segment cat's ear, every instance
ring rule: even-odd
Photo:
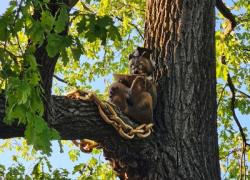
[[[144,57],[148,59],[150,59],[150,55],[153,51],[150,49],[146,48],[142,48],[141,51],[141,52],[140,56]]]
[[[150,49],[142,47],[137,47],[134,51],[134,53],[133,51],[130,55],[129,53],[129,58],[127,59],[131,60],[132,58],[139,57],[144,57],[148,59],[150,59],[150,55],[153,51]]]
[[[133,54],[129,54],[129,55],[128,59],[130,60],[135,56]]]

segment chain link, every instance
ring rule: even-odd
[[[78,99],[86,101],[92,101],[97,105],[100,115],[104,121],[108,124],[112,125],[123,138],[128,139],[132,139],[136,136],[140,138],[145,138],[149,136],[151,134],[153,125],[152,123],[139,125],[135,128],[134,129],[131,125],[127,124],[119,117],[111,104],[105,101],[101,101],[93,92],[89,92],[78,90],[74,90],[76,91],[69,92],[66,96],[72,99]],[[109,114],[106,113],[105,109],[106,109],[111,113]]]

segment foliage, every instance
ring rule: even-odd
[[[230,23],[219,14],[217,21],[220,26],[216,33],[217,63],[217,76],[218,82],[217,86],[218,102],[218,118],[219,132],[220,154],[221,170],[222,168],[223,179],[240,179],[249,175],[250,171],[247,164],[250,162],[250,155],[249,144],[245,147],[242,135],[239,131],[239,126],[236,125],[235,120],[232,114],[231,102],[232,94],[227,80],[229,73],[236,89],[236,100],[235,104],[237,115],[243,117],[250,114],[250,100],[249,96],[250,88],[250,81],[249,77],[250,71],[249,65],[250,53],[250,34],[249,36],[250,24],[249,20],[250,14],[250,5],[245,1],[240,0],[233,2],[229,7],[236,16],[238,24],[234,30],[230,35],[225,35],[224,30]],[[246,137],[248,134],[248,129],[244,126],[243,129]],[[249,128],[249,123],[246,124]]]
[[[66,84],[56,79],[52,92],[62,94],[72,88],[91,89],[94,81],[101,77],[106,77],[106,81],[110,80],[110,73],[117,72],[123,73],[127,72],[127,57],[134,47],[143,43],[142,35],[144,22],[145,1],[133,0],[81,0],[70,10],[62,1],[58,1],[60,8],[53,14],[50,10],[50,0],[11,0],[9,8],[0,18],[0,86],[7,98],[7,106],[5,122],[10,124],[17,119],[19,124],[26,124],[25,138],[28,144],[32,144],[36,150],[41,150],[45,153],[50,154],[51,150],[50,140],[60,138],[57,132],[47,126],[42,117],[44,110],[41,95],[43,90],[40,86],[39,66],[35,57],[36,48],[45,44],[48,55],[59,59],[56,66],[56,75],[68,83]],[[236,88],[236,104],[237,114],[248,115],[250,111],[249,104],[250,81],[249,77],[250,71],[249,67],[250,51],[250,37],[249,33],[250,27],[250,7],[246,0],[228,1],[230,8],[237,16],[238,25],[229,36],[225,36],[223,32],[229,22],[218,13],[217,20],[216,42],[217,54],[217,71],[218,117],[220,152],[220,157],[222,173],[225,179],[238,179],[243,175],[249,174],[250,169],[245,164],[250,161],[250,153],[248,145],[246,151],[247,157],[242,156],[242,137],[234,120],[230,106],[232,94],[227,84],[227,74],[229,73]],[[38,153],[34,150],[30,150],[30,146],[27,146],[26,142],[22,142],[25,147],[17,149],[21,156],[31,160],[36,159],[36,164],[30,174],[26,174],[24,165],[17,162],[15,167],[7,169],[1,164],[0,169],[0,175],[10,179],[43,179],[67,179],[71,174],[66,169],[53,170],[46,156],[39,156],[32,158]],[[79,179],[111,179],[115,177],[108,164],[101,164],[94,156],[89,162],[76,165],[73,172],[78,174]],[[68,153],[73,162],[79,158],[79,151],[73,149]],[[11,149],[10,141],[6,141],[5,146]],[[35,15],[37,11],[41,12],[39,18]],[[244,133],[248,135],[248,130],[244,127]]]
[[[109,73],[114,69],[125,71],[124,65],[127,53],[121,58],[122,63],[114,61],[115,56],[114,51],[120,50],[124,45],[122,39],[126,39],[131,42],[130,51],[137,39],[131,41],[129,35],[133,29],[129,25],[129,19],[132,19],[133,15],[124,8],[118,11],[115,7],[113,10],[109,1],[91,2],[93,1],[79,2],[71,11],[66,4],[58,2],[59,8],[53,13],[50,8],[54,5],[47,0],[42,1],[40,0],[32,1],[26,0],[18,1],[12,0],[9,7],[0,19],[0,54],[1,58],[0,63],[0,83],[6,94],[7,106],[5,122],[11,124],[17,120],[19,124],[27,124],[25,132],[25,136],[29,144],[33,144],[35,149],[40,150],[49,155],[51,151],[51,145],[50,140],[60,138],[58,133],[53,129],[49,128],[43,119],[44,106],[41,96],[43,90],[40,86],[41,81],[35,54],[38,47],[45,45],[49,58],[57,57],[61,60],[57,63],[56,73],[61,75],[71,86],[76,87],[82,86],[86,89],[91,87],[87,83],[91,81],[96,77],[103,76]],[[121,6],[121,2],[117,1],[114,6]],[[124,21],[119,21],[115,18],[122,19]],[[89,58],[85,60],[82,56]],[[69,31],[66,35],[67,29]]]
[[[133,7],[137,9],[145,7],[144,2],[128,1],[113,1],[111,7],[111,1],[107,0],[95,1],[80,1],[70,12],[66,5],[58,1],[60,8],[53,14],[48,7],[51,5],[49,0],[23,0],[19,1],[11,0],[9,8],[6,11],[0,18],[0,86],[7,98],[6,123],[11,124],[16,120],[21,124],[26,124],[25,138],[28,144],[32,144],[35,149],[47,154],[51,153],[51,139],[59,139],[58,133],[54,130],[49,128],[43,119],[43,115],[44,109],[41,96],[43,90],[40,86],[41,81],[39,73],[39,69],[35,54],[36,48],[45,44],[49,57],[57,57],[58,55],[59,60],[56,67],[56,74],[63,78],[67,82],[69,86],[60,85],[54,87],[54,92],[63,93],[71,87],[90,88],[89,82],[93,81],[94,79],[112,72],[115,69],[121,72],[127,71],[126,67],[128,54],[136,44],[140,43],[142,39],[138,37],[131,22],[137,24],[138,28],[142,29],[143,19],[143,11],[131,11]],[[14,170],[10,169],[5,172],[5,176],[16,173],[16,177],[24,178],[24,170],[22,165],[18,164]],[[97,169],[89,174],[94,177],[109,166],[99,163],[92,166]],[[40,161],[34,168],[38,172],[43,161]],[[72,159],[77,158],[76,152],[72,152],[70,155]],[[113,176],[111,171],[105,170],[103,174],[107,173],[107,176]],[[63,33],[68,29],[68,34]],[[44,177],[48,175],[41,173]],[[36,15],[40,10],[40,15]],[[82,177],[87,176],[82,173]],[[116,60],[119,56],[120,61]],[[19,149],[20,152],[25,149]],[[123,47],[127,47],[124,51]]]
[[[26,179],[24,180],[35,179],[51,180],[58,179],[77,179],[81,180],[90,179],[97,179],[104,180],[109,179],[111,180],[117,178],[115,173],[110,166],[110,164],[104,161],[102,157],[102,151],[100,150],[94,149],[88,160],[84,163],[81,163],[82,160],[87,158],[81,156],[79,149],[71,143],[67,141],[63,141],[64,147],[64,153],[58,157],[63,157],[63,168],[53,168],[53,162],[51,162],[51,158],[36,151],[29,146],[23,138],[19,139],[15,138],[15,139],[6,140],[2,142],[0,140],[0,154],[4,151],[9,151],[13,154],[11,166],[7,167],[3,164],[3,161],[0,161],[0,177],[9,180],[19,180]],[[55,143],[53,143],[53,147],[55,148]],[[70,162],[70,165],[65,164]],[[72,171],[70,170],[72,167]],[[15,144],[15,146],[12,145]]]
[[[0,177],[1,177],[8,180],[30,180],[34,179],[39,180],[53,180],[57,179],[64,180],[71,180],[72,176],[76,175],[77,179],[81,180],[100,179],[104,180],[108,179],[112,180],[116,177],[114,173],[109,166],[109,165],[93,157],[85,164],[83,163],[75,165],[72,174],[66,169],[62,168],[58,169],[54,169],[46,156],[41,156],[41,157],[37,159],[35,164],[31,172],[27,174],[27,170],[26,167],[16,160],[15,161],[15,165],[6,169],[5,166],[0,164]]]

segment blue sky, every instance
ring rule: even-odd
[[[85,161],[91,156],[86,154],[81,153],[80,159],[75,163],[72,163],[72,162],[67,155],[59,153],[59,147],[57,142],[53,142],[53,150],[54,150],[52,155],[50,158],[50,163],[51,161],[53,167],[58,168],[65,168],[69,170],[70,172],[72,169],[74,164],[80,163]],[[12,159],[12,155],[14,155],[16,151],[10,151],[6,152],[0,153],[0,164],[4,164],[7,167],[11,166],[13,162]],[[100,78],[91,84],[92,85],[94,89],[98,89],[102,92],[104,91],[105,85],[105,79],[107,79],[107,77],[101,77]],[[246,128],[250,129],[250,124],[249,120],[250,120],[249,116],[244,116],[238,113],[237,114],[243,127],[248,127]],[[0,15],[3,13],[8,5],[9,1],[7,0],[1,0],[0,3]],[[33,168],[34,162],[24,162],[25,166],[27,167],[29,171],[33,170],[28,168]],[[70,150],[69,149],[66,145],[64,149],[66,153]],[[0,142],[0,147],[3,141],[1,139]],[[108,77],[109,81],[111,77],[111,76]],[[228,2],[230,1],[225,1]]]

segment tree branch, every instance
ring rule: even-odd
[[[235,19],[235,17],[228,8],[222,1],[223,0],[216,0],[216,6],[219,11],[225,18],[229,20],[230,24],[230,25],[227,29],[226,27],[225,34],[228,34],[236,27],[237,23]]]
[[[217,107],[219,107],[221,100],[222,100],[225,89],[227,86],[227,84],[225,84],[220,94],[220,95],[219,99],[217,103]]]
[[[136,25],[131,22],[129,24],[136,29],[136,30],[142,39],[144,39],[144,36],[143,36],[141,31],[140,30],[137,26],[138,25]],[[122,22],[123,20],[121,17],[115,16],[115,18]]]
[[[106,124],[101,118],[98,112],[98,109],[94,102],[85,101],[81,100],[73,100],[68,98],[64,96],[52,96],[53,104],[50,104],[50,108],[54,108],[55,113],[56,115],[54,119],[47,119],[49,126],[55,128],[60,132],[62,139],[67,140],[87,138],[95,140],[99,140],[106,136],[114,136],[119,137],[118,133],[115,130],[112,126]],[[17,127],[16,125],[10,126],[6,125],[3,121],[5,113],[5,99],[3,95],[0,95],[0,138],[24,137],[23,130],[24,126]],[[116,109],[118,115],[122,117],[125,121],[125,122],[134,127],[138,126],[134,123],[120,111]],[[15,132],[17,128],[18,132]]]
[[[153,149],[152,145],[156,138],[153,132],[148,138],[140,139],[136,138],[128,140],[122,138],[116,130],[112,126],[105,123],[101,118],[98,112],[98,108],[94,102],[79,100],[75,100],[62,96],[52,96],[53,104],[50,104],[50,108],[54,108],[55,114],[56,116],[52,119],[47,119],[48,125],[51,127],[56,129],[60,134],[62,140],[89,139],[93,140],[100,144],[103,148],[105,157],[112,162],[116,169],[121,169],[118,171],[125,171],[131,168],[132,170],[136,168],[142,169],[145,164],[143,159],[146,153],[147,154],[145,158],[151,157]],[[17,137],[24,137],[24,126],[17,126],[17,124],[10,126],[7,125],[3,122],[5,109],[5,100],[4,96],[0,94],[0,139],[3,139]],[[131,121],[120,111],[116,109],[116,111],[123,120],[131,126],[136,127],[137,125]],[[137,162],[138,158],[143,162],[138,166]]]
[[[57,80],[61,82],[70,86],[72,86],[72,84],[71,84],[65,80],[61,78],[54,74],[53,77]]]
[[[227,82],[229,87],[232,94],[231,101],[231,109],[233,117],[239,129],[243,142],[243,144],[248,145],[250,145],[250,144],[247,143],[247,141],[246,136],[240,123],[235,112],[235,93],[236,89],[228,72],[227,78]]]
[[[250,98],[250,95],[246,94],[246,93],[240,90],[235,88],[235,90],[244,96],[248,98]]]

